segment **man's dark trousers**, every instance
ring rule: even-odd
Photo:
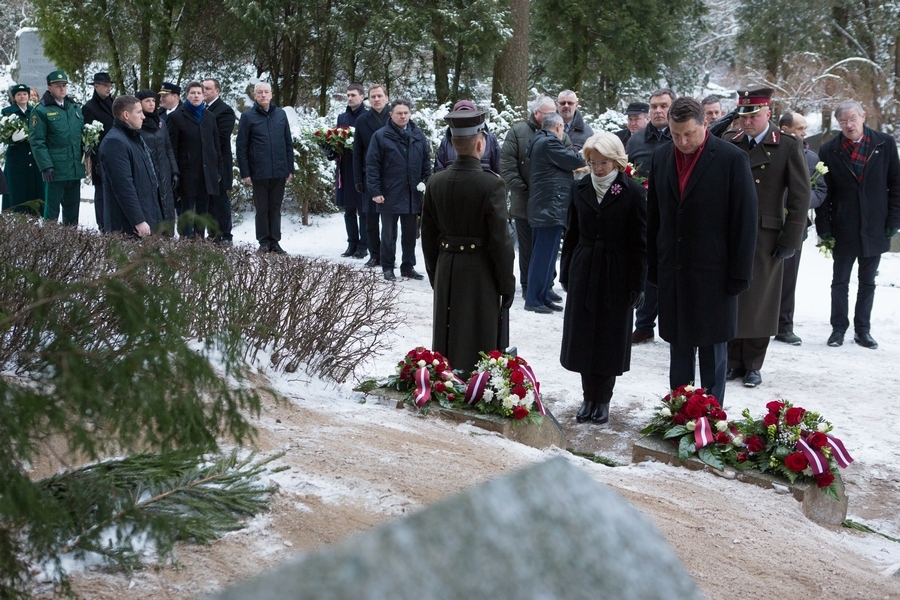
[[[870,317],[874,299],[875,289],[875,278],[880,262],[881,255],[870,257],[861,257],[838,255],[833,255],[834,262],[831,292],[831,325],[833,330],[844,332],[849,328],[848,310],[849,294],[849,282],[854,261],[858,261],[858,290],[854,318],[854,330],[858,333],[870,333]]]
[[[252,182],[254,200],[256,205],[256,238],[261,246],[274,247],[281,240],[281,211],[286,185],[286,178],[257,179],[253,177]]]
[[[681,385],[692,384],[699,388],[695,376],[695,358],[699,353],[700,384],[722,404],[725,388],[725,378],[727,358],[727,341],[708,346],[696,347],[674,344],[670,344],[670,388],[674,390]]]
[[[46,187],[46,195],[47,201],[44,211],[44,219],[56,222],[58,219],[61,205],[63,216],[63,224],[77,225],[80,205],[80,199],[81,179],[47,182]]]
[[[366,214],[361,212],[359,208],[352,206],[346,206],[344,209],[345,228],[348,235],[348,244],[357,251],[362,250],[366,250],[368,245],[367,220]]]
[[[227,191],[222,193],[218,196],[214,196],[210,198],[210,213],[218,225],[219,232],[216,238],[217,241],[232,242],[232,224],[231,201]]]
[[[382,270],[386,272],[395,268],[395,258],[398,233],[398,222],[399,220],[401,250],[401,273],[415,266],[415,247],[417,227],[417,214],[380,213],[381,217],[381,237],[380,258]]]

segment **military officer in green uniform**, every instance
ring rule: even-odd
[[[755,90],[738,91],[738,114],[732,126],[722,137],[748,153],[758,199],[758,229],[750,288],[738,297],[738,328],[736,338],[728,343],[728,358],[726,380],[742,379],[744,387],[755,387],[762,383],[761,370],[771,336],[778,334],[781,291],[783,275],[783,260],[792,257],[801,246],[810,200],[810,178],[801,140],[792,134],[782,131],[772,122],[770,104],[774,90],[769,87]]]
[[[58,69],[47,76],[48,89],[36,107],[32,109],[29,136],[33,154],[46,186],[45,219],[56,221],[62,205],[63,223],[77,225],[80,201],[80,181],[86,176],[83,163],[82,136],[84,121],[81,109],[67,94],[68,76]]]
[[[44,186],[39,169],[33,156],[27,133],[31,108],[28,103],[30,92],[29,85],[17,84],[10,88],[11,104],[0,111],[0,116],[15,115],[22,121],[24,131],[13,135],[12,139],[2,141],[7,143],[6,159],[4,170],[9,190],[3,195],[2,210],[11,210],[24,213],[33,213],[35,209],[24,204],[35,200],[41,203],[36,208],[42,208],[44,199]]]
[[[481,351],[504,350],[508,343],[508,310],[512,303],[516,285],[513,269],[514,255],[513,244],[507,226],[506,185],[498,174],[482,170],[480,159],[486,147],[485,111],[453,111],[446,116],[457,158],[449,168],[433,175],[427,184],[423,205],[421,236],[426,269],[434,294],[433,349],[445,355],[454,369],[472,371]]]

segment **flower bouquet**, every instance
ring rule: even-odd
[[[638,174],[638,166],[636,166],[632,163],[628,162],[626,166],[625,171],[625,175],[633,180],[637,183],[641,184],[646,190],[648,187],[648,181],[647,177],[643,177]]]
[[[94,122],[84,125],[82,135],[82,144],[86,150],[86,151],[95,149],[99,145],[100,135],[104,130],[104,126],[102,122],[98,121],[94,121]]]
[[[7,144],[20,141],[26,139],[28,134],[27,122],[23,120],[13,113],[0,118],[0,142]]]
[[[344,126],[330,129],[318,129],[313,132],[314,140],[325,148],[330,150],[340,155],[346,150],[352,151],[354,139],[354,128]]]
[[[743,420],[734,424],[739,433],[743,447],[733,458],[731,464],[737,468],[756,468],[763,472],[774,471],[793,482],[800,478],[813,479],[824,493],[833,499],[838,500],[836,477],[839,473],[838,468],[846,468],[853,460],[840,440],[829,434],[834,427],[817,413],[793,406],[789,401],[773,400],[766,405],[768,412],[762,419],[754,420],[746,408],[743,412]]]
[[[835,245],[835,241],[833,237],[828,237],[830,238],[824,239],[820,238],[816,246],[823,255],[827,258],[831,258],[832,256]]]
[[[461,400],[465,385],[453,372],[447,359],[440,354],[420,346],[409,351],[397,365],[395,375],[388,376],[388,386],[405,393],[405,400],[424,410],[428,401],[433,399],[446,409]]]
[[[822,161],[818,161],[814,168],[814,171],[811,176],[810,181],[810,186],[815,188],[818,178],[821,176],[828,173],[829,171],[828,167]]]
[[[480,352],[482,358],[476,365],[465,391],[465,402],[486,414],[496,414],[506,417],[510,417],[520,422],[539,423],[546,412],[539,395],[539,384],[531,368],[524,359],[494,350],[487,354]]]
[[[674,390],[662,398],[662,406],[656,413],[650,422],[640,433],[644,435],[656,434],[677,444],[679,460],[685,461],[694,453],[705,463],[721,471],[727,463],[737,459],[737,452],[743,440],[735,438],[726,414],[714,396],[707,394],[703,388],[686,385]]]

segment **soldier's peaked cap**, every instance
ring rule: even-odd
[[[181,87],[173,83],[169,82],[163,82],[159,91],[159,94],[166,94],[171,93],[177,95],[181,95]]]
[[[741,115],[748,115],[757,113],[761,108],[770,106],[772,96],[775,91],[771,88],[760,88],[753,90],[738,90],[738,113]]]
[[[485,110],[456,110],[447,114],[443,119],[448,123],[452,136],[460,137],[471,136],[487,129],[485,121],[485,117],[487,113]]]

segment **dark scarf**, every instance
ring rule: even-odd
[[[842,137],[841,146],[848,154],[851,166],[859,181],[861,181],[865,164],[867,159],[868,149],[870,143],[869,128],[864,126],[863,135],[857,144],[845,136]]]
[[[142,129],[150,131],[157,131],[161,126],[161,122],[159,114],[155,112],[149,113],[145,111],[143,112],[145,119],[142,125]]]
[[[191,116],[195,119],[198,124],[202,121],[203,111],[204,113],[205,104],[201,102],[199,106],[194,106],[189,102],[185,102],[184,105],[185,108]]]
[[[385,106],[380,113],[373,109],[371,111],[372,114],[378,127],[379,128],[383,126],[387,117],[389,113],[387,106]]]

